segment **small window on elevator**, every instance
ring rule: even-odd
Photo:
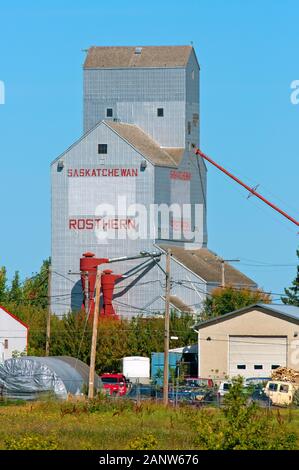
[[[107,144],[98,144],[98,154],[107,154]]]

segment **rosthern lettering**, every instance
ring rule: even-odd
[[[69,230],[93,230],[97,229],[110,230],[132,229],[136,229],[136,224],[134,219],[130,218],[113,218],[109,219],[99,218],[73,218],[69,220]]]

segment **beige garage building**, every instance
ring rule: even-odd
[[[280,366],[285,366],[299,370],[299,307],[286,305],[256,304],[198,324],[194,328],[198,331],[199,377],[212,377],[216,379],[222,379],[239,375],[246,377],[269,377],[274,369]]]

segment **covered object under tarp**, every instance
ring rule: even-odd
[[[89,366],[75,358],[66,356],[52,357],[41,357],[26,356],[22,357],[9,359],[0,364],[0,395],[15,399],[31,400],[40,398],[44,395],[48,395],[62,399],[66,399],[68,394],[79,395],[88,388],[89,372]],[[95,389],[101,388],[101,379],[96,375],[95,378]]]

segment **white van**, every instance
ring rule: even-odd
[[[225,381],[221,382],[219,387],[218,390],[218,395],[219,397],[223,397],[224,395],[228,393],[232,385],[232,382],[228,381]]]
[[[280,381],[269,381],[266,385],[265,390],[264,388],[265,393],[270,399],[273,405],[282,406],[287,406],[291,404],[293,400],[295,393],[299,385],[288,382]]]

